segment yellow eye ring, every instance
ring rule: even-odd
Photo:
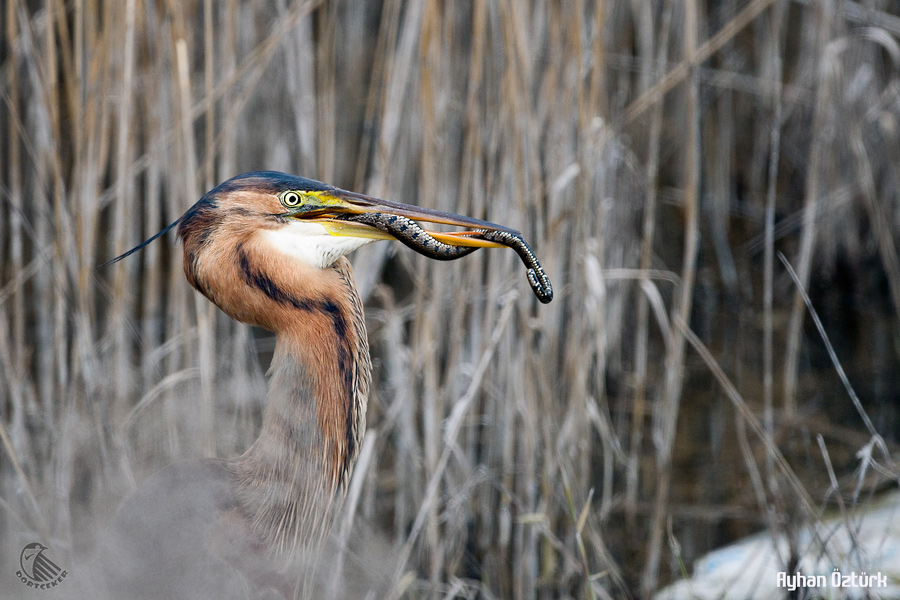
[[[288,191],[281,194],[280,200],[283,205],[288,208],[294,208],[301,205],[303,201],[302,196],[298,193],[294,191]]]

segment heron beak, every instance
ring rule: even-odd
[[[304,193],[308,200],[305,204],[285,215],[290,218],[315,221],[327,229],[332,235],[357,237],[368,239],[395,239],[393,236],[369,225],[346,220],[347,216],[374,213],[400,216],[423,223],[430,223],[460,227],[467,230],[442,232],[422,227],[433,238],[448,245],[457,246],[496,248],[506,247],[501,244],[479,238],[477,230],[501,231],[519,235],[517,231],[502,225],[470,217],[385,200],[339,189]]]

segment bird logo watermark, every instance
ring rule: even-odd
[[[57,586],[68,574],[67,570],[62,569],[48,557],[45,551],[49,549],[40,543],[34,542],[25,546],[20,555],[20,569],[16,571],[16,575],[22,583],[31,588],[46,590]]]

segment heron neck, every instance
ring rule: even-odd
[[[365,427],[365,413],[371,368],[361,303],[352,280],[349,263],[341,258],[333,273],[343,290],[294,304],[295,315],[277,335],[276,349],[269,372],[269,389],[259,438],[237,462],[241,502],[252,517],[257,531],[270,546],[284,552],[304,543],[316,541],[327,532],[333,512],[349,480]]]

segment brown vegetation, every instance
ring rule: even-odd
[[[92,534],[140,480],[181,457],[239,455],[257,435],[272,338],[229,320],[185,284],[173,234],[113,267],[95,268],[174,221],[211,186],[243,170],[280,169],[369,194],[501,222],[524,232],[553,280],[557,299],[543,307],[532,297],[515,253],[493,249],[441,265],[388,242],[365,248],[353,259],[365,306],[375,369],[367,435],[352,487],[345,530],[363,523],[392,549],[393,597],[535,598],[647,596],[711,548],[764,526],[788,535],[822,515],[837,494],[855,504],[898,475],[889,455],[900,429],[897,401],[900,197],[900,19],[884,0],[826,1],[623,2],[607,0],[418,2],[4,0],[0,55],[0,416],[5,427],[0,465],[0,538],[7,553],[39,537],[68,565],[91,546]],[[806,288],[835,349],[829,356],[800,289]],[[1,555],[3,574],[18,557]]]

